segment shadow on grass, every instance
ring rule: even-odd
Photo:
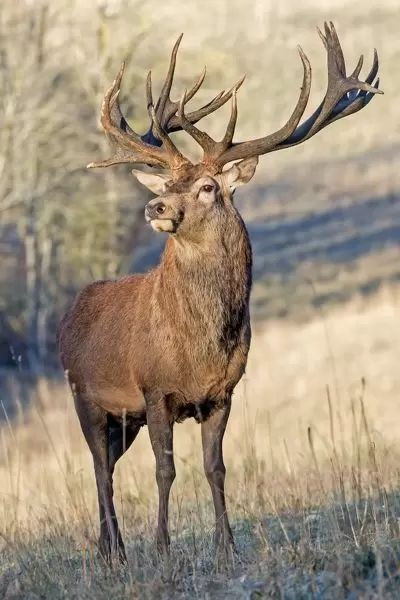
[[[324,262],[337,263],[349,263],[364,255],[380,251],[391,246],[399,247],[400,243],[400,197],[390,196],[369,198],[361,203],[343,207],[333,207],[317,213],[298,217],[283,217],[262,222],[249,223],[248,227],[252,240],[255,257],[255,278],[263,278],[275,273],[283,274],[295,271],[300,263],[314,259]],[[398,272],[400,276],[400,265]]]
[[[262,598],[321,599],[373,597],[397,598],[400,584],[400,543],[398,525],[400,494],[394,493],[380,498],[370,498],[351,505],[335,503],[328,507],[238,521],[234,525],[237,555],[233,563],[222,568],[215,561],[211,536],[197,536],[195,530],[173,537],[171,556],[168,561],[159,559],[148,536],[127,532],[129,567],[111,570],[97,558],[94,544],[79,549],[68,531],[48,525],[49,533],[42,538],[14,542],[3,549],[0,565],[0,598],[94,598],[98,599],[147,598]]]

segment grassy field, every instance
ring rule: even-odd
[[[189,1],[179,5],[149,0],[154,9],[153,37],[165,46],[184,28],[186,45],[180,65],[187,80],[210,57],[211,68],[230,82],[247,72],[248,78],[240,93],[238,139],[277,129],[291,111],[300,75],[295,46],[300,42],[312,60],[314,80],[311,106],[317,105],[325,90],[324,51],[314,28],[328,17],[336,21],[350,69],[363,51],[367,63],[374,45],[380,50],[384,94],[356,117],[331,126],[304,146],[263,158],[252,188],[240,190],[237,201],[251,234],[255,255],[255,282],[252,301],[254,337],[247,373],[237,390],[225,441],[228,507],[238,548],[233,563],[224,567],[215,562],[213,551],[213,508],[202,468],[199,427],[190,421],[176,427],[175,458],[177,470],[171,501],[172,554],[169,562],[158,559],[153,542],[157,511],[153,456],[145,428],[117,466],[114,492],[127,548],[129,566],[110,571],[97,555],[98,520],[96,491],[91,457],[81,434],[68,388],[59,377],[42,377],[35,383],[28,374],[0,374],[0,599],[29,599],[220,598],[256,599],[265,597],[297,599],[399,598],[400,582],[400,482],[399,405],[400,391],[399,264],[400,214],[399,127],[397,94],[400,47],[397,1],[304,0],[300,6],[285,0],[268,9],[261,0],[254,0],[249,7],[239,0],[221,3]],[[90,6],[79,4],[78,32],[91,20]],[[142,268],[155,261],[155,246],[139,255]],[[14,272],[3,271],[5,290]],[[166,63],[161,61],[154,69],[159,76]],[[218,135],[217,122],[212,122],[209,131]],[[260,66],[260,39],[265,49]],[[177,21],[169,19],[173,5]]]
[[[118,508],[127,544],[129,567],[111,572],[97,555],[97,506],[92,464],[74,412],[73,403],[66,386],[43,378],[31,392],[31,406],[19,410],[1,427],[0,482],[0,593],[6,598],[150,598],[157,594],[163,598],[248,598],[269,597],[300,598],[351,598],[398,597],[400,554],[400,516],[398,424],[396,420],[400,383],[396,360],[400,350],[400,334],[392,329],[398,297],[391,289],[367,303],[362,299],[301,325],[273,321],[256,333],[246,378],[237,391],[225,443],[229,507],[238,551],[233,564],[223,569],[214,560],[212,543],[213,513],[209,490],[202,472],[198,425],[189,422],[176,426],[176,461],[178,476],[172,491],[172,554],[169,563],[158,559],[153,542],[157,509],[153,458],[145,429],[117,467],[115,491]]]

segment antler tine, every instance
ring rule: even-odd
[[[208,134],[200,130],[192,123],[188,119],[184,112],[184,108],[187,101],[186,96],[186,91],[182,98],[178,111],[178,115],[182,128],[194,138],[202,148],[204,153],[202,162],[212,169],[218,171],[218,157],[231,145],[237,120],[237,100],[236,98],[237,90],[241,83],[241,81],[236,84],[232,90],[232,105],[230,118],[223,139],[219,142],[214,141]]]
[[[109,104],[109,111],[112,122],[116,124],[125,131],[134,137],[138,137],[130,126],[126,119],[122,113],[119,102],[119,96],[121,89],[121,84],[125,68],[125,61],[123,61],[121,65],[120,69],[114,82],[114,91],[110,97]]]
[[[206,116],[214,112],[228,102],[232,95],[234,89],[238,90],[243,83],[246,76],[244,76],[227,92],[221,92],[205,105],[201,108],[187,114],[186,115],[187,120],[194,124]],[[182,129],[180,122],[179,115],[173,115],[169,121],[167,128],[168,132],[178,131]]]
[[[363,61],[364,59],[363,55],[360,55],[358,62],[354,70],[350,76],[350,77],[355,79],[358,78],[359,75],[361,71],[363,65]]]
[[[220,92],[205,105],[201,108],[206,108],[209,106],[213,104],[223,96],[224,96],[225,92],[225,90],[223,90]]]
[[[210,102],[197,111],[190,114],[189,118],[185,115],[182,105],[179,118],[176,114],[181,103],[171,101],[170,95],[176,64],[177,53],[182,38],[182,34],[176,42],[172,51],[168,71],[158,101],[154,107],[151,76],[151,70],[148,74],[146,84],[146,96],[147,106],[151,119],[151,125],[149,129],[144,135],[140,136],[131,128],[122,113],[119,104],[119,96],[124,69],[123,63],[112,85],[106,93],[103,102],[101,114],[101,122],[108,137],[115,149],[115,155],[109,159],[95,163],[90,163],[90,167],[99,166],[107,166],[124,162],[138,162],[178,169],[185,164],[191,163],[181,154],[168,135],[171,131],[185,129],[196,139],[196,135],[205,144],[204,153],[209,152],[213,142],[210,137],[189,125],[223,105],[232,95],[234,89],[238,89],[244,80],[240,80],[228,93],[221,92]],[[185,104],[195,95],[203,83],[206,73],[204,68],[197,80],[185,95],[183,100]],[[170,125],[175,116],[176,127]]]
[[[172,101],[170,96],[176,65],[177,53],[183,36],[183,32],[178,38],[172,50],[168,72],[159,97],[155,106],[155,111],[160,124],[168,134],[171,130],[168,123],[172,116],[176,113],[179,106],[179,101]],[[203,83],[206,75],[206,67],[204,67],[199,77],[187,93],[186,98],[186,102],[193,98]],[[150,90],[151,88],[151,81],[150,83]]]
[[[183,129],[178,113],[180,103],[171,100],[170,95],[176,64],[177,54],[183,33],[176,42],[172,51],[168,72],[159,98],[155,106],[155,110],[159,123],[166,133],[176,132]],[[185,115],[187,120],[193,124],[222,106],[232,97],[233,89],[237,90],[244,81],[244,77],[227,92],[221,92],[215,98],[199,109]],[[206,73],[206,68],[204,68],[198,79],[190,89],[186,93],[186,103],[190,101],[198,91],[204,81]],[[157,145],[158,142],[153,133],[151,125],[149,129],[141,138],[145,141]],[[146,91],[148,106],[151,95],[151,81],[147,80]]]
[[[308,59],[300,47],[299,51],[304,70],[302,89],[299,100],[293,113],[287,124],[277,132],[263,138],[237,144],[231,143],[218,159],[220,166],[234,160],[254,155],[258,155],[295,145],[304,141],[332,122],[348,115],[356,112],[368,104],[374,95],[382,93],[378,86],[378,81],[373,83],[378,71],[379,64],[377,54],[375,49],[372,68],[365,81],[360,81],[358,77],[363,63],[363,57],[361,56],[352,74],[346,76],[345,62],[339,39],[335,28],[332,22],[324,24],[324,34],[318,29],[319,34],[327,52],[328,74],[328,85],[324,99],[311,116],[303,124],[298,125],[307,103],[309,96],[311,84],[311,69]]]
[[[187,102],[187,95],[186,90],[183,95],[179,104],[178,113],[181,128],[189,134],[203,149],[205,153],[211,151],[215,144],[214,140],[205,132],[202,131],[195,126],[190,122],[185,114],[184,109],[185,105]]]
[[[160,96],[157,102],[155,109],[160,122],[162,124],[162,120],[160,117],[163,113],[167,102],[169,99],[171,89],[176,65],[176,61],[177,53],[184,33],[181,33],[178,38],[174,45],[172,52],[169,66],[166,78],[161,91]]]
[[[372,84],[378,72],[379,66],[379,61],[378,54],[376,48],[374,48],[374,52],[373,63],[370,71],[367,77],[366,78],[366,82],[370,84]]]
[[[121,64],[119,71],[114,81],[112,87],[111,85],[112,90],[110,98],[110,102],[111,106],[115,103],[115,101],[117,98],[120,91],[121,83],[123,75],[125,68],[125,62],[124,60]]]
[[[124,69],[124,62],[121,67],[113,83],[107,91],[102,102],[101,115],[101,123],[115,151],[111,158],[101,161],[89,163],[88,168],[104,167],[122,163],[139,163],[168,168],[173,170],[190,163],[180,152],[162,129],[155,114],[152,104],[151,75],[149,74],[147,82],[147,97],[151,107],[153,125],[164,146],[160,147],[160,141],[156,144],[139,136],[128,124],[120,109],[119,100],[119,95]]]
[[[146,94],[147,110],[151,119],[151,123],[149,128],[146,133],[141,136],[141,139],[145,142],[158,147],[162,146],[162,140],[154,135],[153,130],[153,123],[152,118],[150,112],[150,108],[154,106],[153,100],[152,87],[152,82],[151,71],[149,71],[146,80]]]
[[[282,128],[276,132],[265,137],[250,141],[237,144],[231,144],[218,158],[218,162],[220,166],[237,159],[255,155],[260,155],[271,151],[281,140],[285,139],[294,132],[306,108],[311,88],[311,67],[308,58],[299,45],[298,49],[303,68],[303,80],[298,100],[290,118]]]
[[[179,101],[172,101],[170,96],[176,64],[177,55],[179,47],[183,34],[181,34],[175,44],[172,51],[168,70],[160,95],[155,105],[155,111],[160,125],[167,134],[182,129],[180,126],[173,128],[170,124],[177,112],[179,105]],[[187,102],[194,97],[204,81],[206,73],[205,66],[200,75],[186,95]],[[159,141],[154,135],[152,129],[152,124],[149,129],[142,137],[143,140],[154,145],[160,145]],[[151,85],[151,74],[147,76],[146,89],[147,105],[153,104]]]
[[[146,80],[146,94],[147,106],[147,110],[149,110],[149,107],[153,105],[152,84],[151,75],[151,71],[149,71]]]
[[[187,93],[186,91],[186,102],[189,102],[194,96],[200,88],[204,81],[206,74],[206,67],[204,67],[203,70],[198,79],[192,87]]]
[[[152,121],[152,125],[158,138],[159,138],[162,143],[165,150],[171,158],[170,165],[169,165],[171,169],[178,169],[189,162],[181,153],[177,148],[168,135],[164,130],[161,124],[158,119],[154,106],[150,104],[149,111]]]
[[[335,121],[348,115],[356,113],[369,103],[374,96],[374,93],[365,91],[361,91],[353,97],[351,103],[349,103],[347,98],[342,99],[334,109],[331,114],[328,120],[322,125],[321,129],[325,127]],[[379,86],[379,79],[378,77],[375,84],[373,87],[378,90]]]
[[[329,106],[327,106],[327,101],[329,94],[330,79],[328,70],[328,91],[323,101],[310,117],[300,126],[296,130],[293,134],[279,146],[279,149],[289,147],[300,143],[311,137],[321,129],[333,122],[339,119],[359,111],[368,104],[376,93],[382,94],[383,93],[379,88],[379,78],[373,86],[371,85],[378,71],[379,65],[378,55],[375,48],[372,67],[365,81],[366,86],[354,76],[354,73],[347,79],[344,73],[346,80],[347,92],[345,91],[336,95],[336,99],[331,95]],[[357,72],[358,64],[354,72]]]
[[[102,102],[100,122],[107,133],[118,140],[123,145],[132,145],[137,146],[141,141],[139,136],[129,127],[129,131],[126,129],[127,123],[121,112],[119,105],[118,96],[125,65],[123,62],[113,83],[107,91]],[[118,119],[118,125],[115,124],[116,116]]]
[[[237,91],[238,90],[234,89],[232,95],[232,100],[231,113],[230,117],[225,134],[221,143],[227,149],[232,143],[236,125],[238,113],[237,108]]]
[[[173,47],[167,74],[165,79],[158,99],[155,105],[155,112],[159,123],[166,133],[170,133],[168,122],[172,116],[176,113],[179,103],[171,101],[170,96],[175,70],[178,50],[183,36],[183,32],[178,38]],[[155,137],[153,133],[153,124],[151,123],[147,132],[141,136],[144,141],[153,145],[160,146],[161,144],[160,140]],[[147,107],[153,104],[151,80],[151,72],[148,73],[146,84]],[[204,78],[199,78],[194,87],[193,96],[199,88]]]
[[[346,70],[344,56],[336,30],[332,21],[330,21],[328,26],[327,22],[324,23],[325,33],[328,45],[328,49],[331,48],[332,50],[331,54],[328,54],[328,60],[334,60],[336,64],[336,67],[340,72],[345,74]]]
[[[139,136],[128,124],[120,109],[119,96],[124,67],[123,63],[112,85],[105,94],[101,112],[101,122],[109,139],[116,148],[115,155],[109,159],[89,166],[106,166],[123,162],[138,162],[166,167],[174,171],[192,163],[181,154],[168,135],[172,131],[184,130],[200,144],[204,152],[202,163],[215,172],[220,172],[226,163],[251,156],[257,156],[303,142],[334,121],[357,112],[369,103],[375,94],[382,94],[377,77],[379,66],[378,56],[375,49],[372,66],[364,82],[358,79],[363,63],[362,54],[350,76],[346,75],[345,61],[339,39],[333,23],[324,23],[324,32],[318,31],[327,53],[328,82],[325,97],[312,115],[299,125],[307,105],[311,88],[311,67],[308,59],[300,46],[298,49],[303,69],[303,81],[296,105],[289,119],[278,131],[258,139],[237,143],[232,142],[237,119],[237,92],[243,82],[244,76],[227,92],[221,92],[203,107],[186,114],[185,105],[196,94],[203,82],[206,73],[205,68],[199,78],[177,103],[170,100],[170,94],[176,63],[176,57],[182,36],[179,37],[173,48],[167,75],[159,98],[154,108],[150,71],[147,78],[146,89],[147,106],[151,119],[151,127],[145,135]],[[223,139],[217,142],[193,124],[224,105],[231,97],[232,101],[231,114]]]
[[[183,129],[180,122],[179,114],[175,114],[177,115],[172,116],[168,123],[167,129],[168,133],[180,131]],[[201,110],[205,109],[210,106],[218,100],[225,94],[224,90],[219,92],[216,96],[205,105],[203,106]],[[197,122],[196,120],[194,121],[190,120],[191,124]],[[188,100],[186,94],[186,100],[185,104],[187,104]],[[179,109],[179,103],[178,105],[178,111]],[[188,118],[188,115],[185,116]],[[206,112],[204,115],[205,116]]]
[[[237,90],[243,81],[241,79],[232,89],[232,105],[230,118],[223,139],[219,142],[214,141],[207,133],[199,129],[192,123],[189,120],[185,114],[184,109],[187,102],[187,94],[185,92],[180,102],[178,113],[182,129],[191,135],[203,149],[204,153],[202,162],[212,169],[218,170],[218,159],[228,147],[232,144],[237,118]]]
[[[307,136],[310,137],[320,129],[323,122],[328,119],[338,102],[342,99],[344,95],[352,90],[357,90],[374,93],[382,93],[380,90],[372,86],[368,81],[362,82],[352,75],[346,77],[345,65],[342,51],[336,31],[332,22],[329,27],[325,22],[325,28],[327,44],[328,76],[328,86],[325,98],[320,111],[312,125]],[[357,73],[359,63],[354,71]],[[355,99],[350,97],[350,101]]]
[[[323,33],[321,31],[319,27],[316,27],[317,31],[324,45],[326,50],[327,50],[328,46],[327,45],[327,40]]]

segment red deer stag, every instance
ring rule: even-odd
[[[104,557],[125,560],[125,552],[113,503],[113,475],[115,464],[132,443],[142,425],[147,425],[156,461],[156,477],[159,494],[157,547],[165,553],[169,548],[168,511],[170,489],[175,477],[173,450],[173,424],[192,416],[201,424],[204,468],[213,496],[216,524],[215,540],[217,548],[229,554],[233,540],[226,509],[224,490],[225,470],[222,451],[223,438],[230,411],[232,392],[245,371],[250,342],[249,298],[252,275],[252,253],[247,230],[233,202],[234,188],[250,181],[256,169],[258,156],[304,142],[326,126],[363,108],[379,90],[377,53],[365,82],[358,79],[363,60],[362,56],[351,75],[346,75],[345,62],[334,26],[331,22],[320,35],[327,52],[328,83],[325,97],[312,115],[299,125],[310,95],[311,68],[305,53],[299,48],[303,71],[303,80],[297,103],[287,123],[274,133],[249,141],[233,142],[237,115],[236,94],[243,78],[227,93],[222,92],[202,108],[186,113],[186,106],[201,86],[204,73],[179,102],[171,101],[170,94],[180,37],[174,46],[167,76],[157,103],[153,103],[150,72],[147,81],[147,102],[151,123],[148,133],[140,136],[128,124],[120,109],[119,98],[123,67],[104,97],[101,112],[101,123],[115,151],[111,158],[87,166],[104,167],[122,163],[136,163],[164,169],[162,173],[132,171],[138,180],[157,195],[145,208],[145,217],[154,230],[167,232],[169,236],[159,265],[146,274],[126,276],[114,281],[99,281],[87,286],[78,296],[60,324],[59,343],[62,363],[69,376],[82,429],[93,456],[100,513],[100,551]],[[223,139],[217,142],[195,126],[196,122],[225,104],[230,98],[232,102],[231,114]],[[193,165],[179,150],[168,135],[182,129],[198,142],[204,152],[201,162]],[[224,170],[224,166],[240,159],[237,163]]]

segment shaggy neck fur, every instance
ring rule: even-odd
[[[228,357],[238,343],[243,323],[248,316],[248,307],[251,284],[252,259],[250,242],[246,228],[240,216],[231,204],[207,231],[207,238],[200,243],[187,242],[178,238],[169,238],[158,271],[157,302],[162,311],[164,318],[170,322],[171,331],[183,331],[182,339],[187,340],[196,345],[200,354],[209,355],[220,354],[222,349]]]

